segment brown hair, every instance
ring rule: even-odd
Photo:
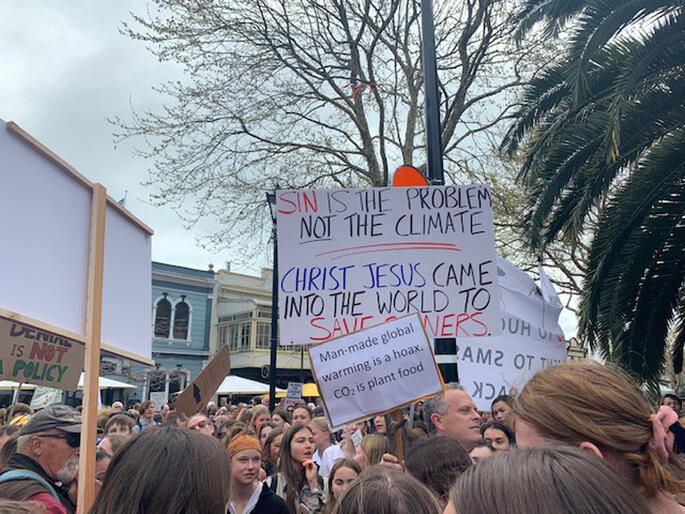
[[[458,513],[523,512],[543,512],[547,514],[643,514],[649,511],[645,501],[626,480],[601,459],[588,452],[573,447],[562,446],[554,448],[530,448],[499,452],[466,470],[457,480],[450,493],[450,499]]]
[[[104,428],[106,435],[110,428],[114,425],[124,426],[128,428],[129,432],[132,432],[132,430],[134,423],[133,419],[129,416],[125,414],[118,413],[110,417],[107,421]]]
[[[280,475],[280,479],[286,481],[286,502],[292,513],[297,512],[297,500],[303,487],[306,483],[304,467],[293,459],[291,455],[291,445],[292,441],[299,432],[307,430],[311,435],[311,431],[307,425],[299,424],[294,424],[285,431],[281,446],[279,463],[278,467]]]
[[[377,434],[373,434],[364,436],[360,444],[361,449],[365,455],[368,462],[369,467],[380,463],[384,454],[392,452],[391,451],[390,443],[387,437]]]
[[[378,465],[364,471],[349,487],[338,501],[333,511],[336,514],[441,514],[442,510],[434,496],[426,487],[410,475],[399,471],[391,471]]]
[[[330,471],[328,479],[328,489],[325,513],[328,513],[332,512],[336,501],[333,494],[332,487],[336,472],[343,467],[351,469],[358,475],[362,473],[360,466],[354,460],[342,458],[336,461]]]
[[[411,448],[405,459],[405,465],[408,472],[435,493],[437,497],[446,503],[448,499],[450,488],[454,483],[457,477],[473,464],[465,449],[456,441],[448,437],[438,436],[416,442]]]
[[[102,487],[89,514],[110,514],[116,512],[164,512],[170,514],[224,514],[230,495],[230,477],[228,456],[216,439],[203,434],[172,426],[161,426],[149,428],[130,439],[126,444],[112,459],[105,476]]]
[[[143,416],[145,412],[150,406],[154,404],[154,401],[150,400],[148,400],[142,402],[137,410],[139,412],[140,416]]]
[[[539,372],[526,384],[514,405],[514,412],[520,420],[533,427],[544,437],[575,446],[585,441],[593,443],[603,452],[615,455],[625,464],[627,476],[644,496],[652,497],[663,491],[677,493],[683,490],[683,483],[675,479],[665,468],[649,448],[649,442],[653,435],[651,418],[652,410],[640,391],[625,378],[595,362],[586,360],[566,363],[550,367]],[[671,453],[669,461],[675,465],[680,465]]]
[[[116,434],[106,435],[105,438],[109,440],[112,451],[112,455],[116,454],[126,443],[129,439],[129,437],[124,436]]]
[[[272,430],[267,437],[264,444],[263,453],[264,462],[269,462],[275,466],[276,466],[277,462],[274,462],[271,453],[271,446],[274,442],[275,438],[284,433],[284,429],[277,427]]]

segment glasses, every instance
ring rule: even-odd
[[[208,425],[207,421],[205,421],[203,420],[194,425],[188,428],[191,430],[194,430],[203,429]]]
[[[73,448],[76,448],[80,446],[81,437],[80,433],[64,433],[60,434],[41,434],[37,437],[48,438],[54,438],[65,439],[68,445]]]

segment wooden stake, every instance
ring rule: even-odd
[[[83,418],[83,426],[81,434],[77,504],[77,513],[86,514],[95,500],[95,464],[98,398],[99,391],[98,382],[100,354],[102,311],[105,231],[106,202],[106,190],[101,184],[94,184],[92,198],[88,274],[87,308],[86,317],[86,339],[82,412]]]
[[[13,402],[10,408],[7,419],[7,425],[13,419],[13,415],[14,413],[15,407],[18,402],[23,382],[19,382],[18,386],[15,392]]]
[[[397,454],[397,458],[399,459],[400,463],[404,463],[403,432],[403,427],[399,427],[396,432],[395,435]],[[391,412],[391,417],[395,423],[399,423],[403,420],[402,413],[402,409],[398,409]]]

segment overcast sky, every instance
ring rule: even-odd
[[[92,181],[102,183],[112,197],[120,200],[128,190],[126,207],[155,231],[152,247],[152,260],[202,269],[213,263],[216,270],[232,259],[231,253],[213,254],[197,245],[197,238],[212,231],[212,227],[203,224],[186,231],[175,213],[169,208],[152,207],[147,202],[150,190],[139,184],[147,178],[147,162],[134,156],[132,143],[127,142],[114,148],[113,127],[106,119],[116,116],[131,117],[131,102],[137,109],[158,108],[163,98],[151,88],[167,79],[182,78],[180,69],[172,64],[160,64],[145,48],[143,43],[131,40],[118,33],[122,20],[129,19],[129,11],[143,12],[146,2],[127,0],[89,2],[69,0],[32,0],[23,2],[4,2],[0,24],[0,119],[15,122]],[[575,318],[566,310],[560,321],[567,335],[575,333]],[[241,267],[232,270],[257,274],[260,266],[267,264],[265,257],[252,268]]]
[[[116,116],[130,118],[132,102],[137,108],[158,107],[162,99],[151,87],[167,79],[181,77],[180,69],[170,64],[160,64],[145,48],[143,43],[131,40],[117,32],[122,20],[128,19],[131,9],[139,13],[145,9],[146,2],[127,0],[89,2],[68,0],[52,1],[33,0],[24,2],[4,2],[0,22],[0,119],[15,122],[92,181],[102,183],[113,198],[120,200],[128,190],[126,207],[155,231],[152,248],[152,260],[204,269],[212,262],[217,270],[231,259],[230,252],[211,254],[196,244],[196,238],[212,230],[205,224],[186,231],[172,209],[152,207],[146,203],[151,190],[140,185],[147,177],[147,162],[133,156],[133,144],[128,142],[115,148],[113,142],[113,127],[106,119]],[[256,264],[254,269],[244,268],[235,271],[259,272]]]

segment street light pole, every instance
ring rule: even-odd
[[[273,256],[272,287],[271,337],[269,379],[269,409],[271,413],[275,409],[276,397],[277,352],[278,346],[278,305],[279,301],[278,290],[278,249],[277,226],[276,196],[275,191],[272,193],[266,193],[266,197],[271,212],[272,222]]]

